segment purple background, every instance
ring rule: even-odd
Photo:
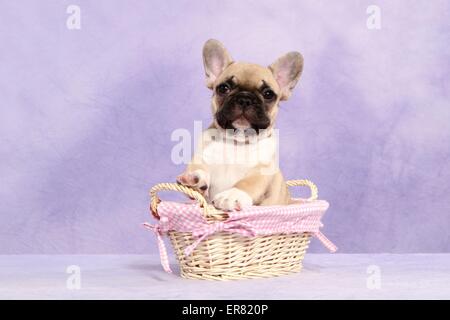
[[[235,59],[268,64],[287,51],[297,50],[303,53],[305,60],[304,74],[291,99],[282,105],[278,121],[281,137],[281,166],[287,178],[311,178],[319,187],[321,197],[332,204],[324,220],[324,233],[345,252],[450,252],[450,111],[449,98],[450,42],[450,4],[446,1],[255,1],[191,1],[1,1],[0,10],[0,158],[0,253],[141,253],[157,251],[153,235],[140,228],[139,224],[148,219],[148,190],[154,183],[172,181],[184,168],[171,162],[171,132],[179,127],[193,130],[193,120],[210,121],[210,92],[205,86],[201,57],[202,44],[210,37],[221,39]],[[70,3],[81,6],[82,29],[73,31],[66,29],[66,8]],[[366,26],[366,7],[374,2],[381,7],[382,30],[369,30]],[[313,242],[311,251],[324,251],[317,240]]]

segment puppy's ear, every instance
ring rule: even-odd
[[[205,44],[203,48],[203,59],[206,76],[206,83],[208,88],[212,88],[215,81],[227,66],[233,62],[231,57],[223,45],[218,41],[214,39],[209,39]]]
[[[281,89],[281,93],[280,100],[287,100],[290,96],[292,91],[299,79],[303,69],[303,59],[302,55],[298,52],[289,52],[275,61],[274,63],[269,66],[269,68],[272,72]]]

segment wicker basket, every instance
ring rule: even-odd
[[[191,233],[170,231],[169,236],[179,263],[182,277],[193,279],[224,280],[269,277],[278,276],[300,271],[302,267],[302,261],[308,247],[310,239],[310,235],[306,233],[278,234],[266,236],[247,237],[236,233],[218,232],[210,236],[199,244],[189,256],[184,255],[184,249],[195,241]],[[179,191],[198,201],[203,210],[203,214],[207,221],[222,221],[227,219],[227,213],[217,210],[207,202],[201,194],[191,189],[177,184],[163,183],[154,186],[150,191],[151,201],[151,210],[155,218],[159,219],[157,208],[160,201],[157,195],[158,191],[166,190]],[[310,180],[289,180],[287,186],[308,186],[311,190],[311,197],[307,200],[316,200],[318,195],[317,188]]]

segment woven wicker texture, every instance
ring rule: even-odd
[[[191,233],[170,231],[169,236],[179,263],[182,277],[193,279],[226,280],[249,278],[274,277],[300,271],[302,266],[302,261],[308,247],[311,235],[305,233],[277,234],[266,236],[247,237],[235,233],[217,232],[200,243],[190,255],[186,256],[183,250],[196,240]],[[168,190],[181,192],[197,200],[203,209],[203,215],[209,221],[219,221],[227,218],[226,212],[220,211],[209,205],[202,195],[194,190],[178,184],[164,183],[155,186],[150,190],[151,202],[151,210],[154,216],[158,219],[157,206],[160,201],[157,195],[157,191]],[[308,186],[312,192],[309,200],[315,200],[318,196],[318,189],[310,180],[291,180],[286,182],[288,186]]]

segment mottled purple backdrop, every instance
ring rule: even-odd
[[[282,105],[278,121],[281,137],[281,166],[287,178],[310,178],[319,185],[320,196],[332,204],[324,220],[324,232],[345,252],[450,252],[450,107],[449,103],[450,57],[450,5],[448,1],[167,1],[6,1],[0,3],[0,158],[0,253],[149,253],[157,250],[153,236],[138,225],[148,219],[148,190],[154,183],[172,181],[184,168],[171,162],[171,133],[178,128],[193,130],[193,120],[210,121],[210,92],[205,86],[201,55],[202,44],[209,38],[221,39],[236,59],[267,64],[289,50],[301,50],[305,59],[304,73],[291,99]],[[75,3],[81,7],[81,30],[68,30],[66,7]],[[366,9],[371,3],[381,7],[381,30],[368,30]],[[324,251],[316,239],[311,251]]]

